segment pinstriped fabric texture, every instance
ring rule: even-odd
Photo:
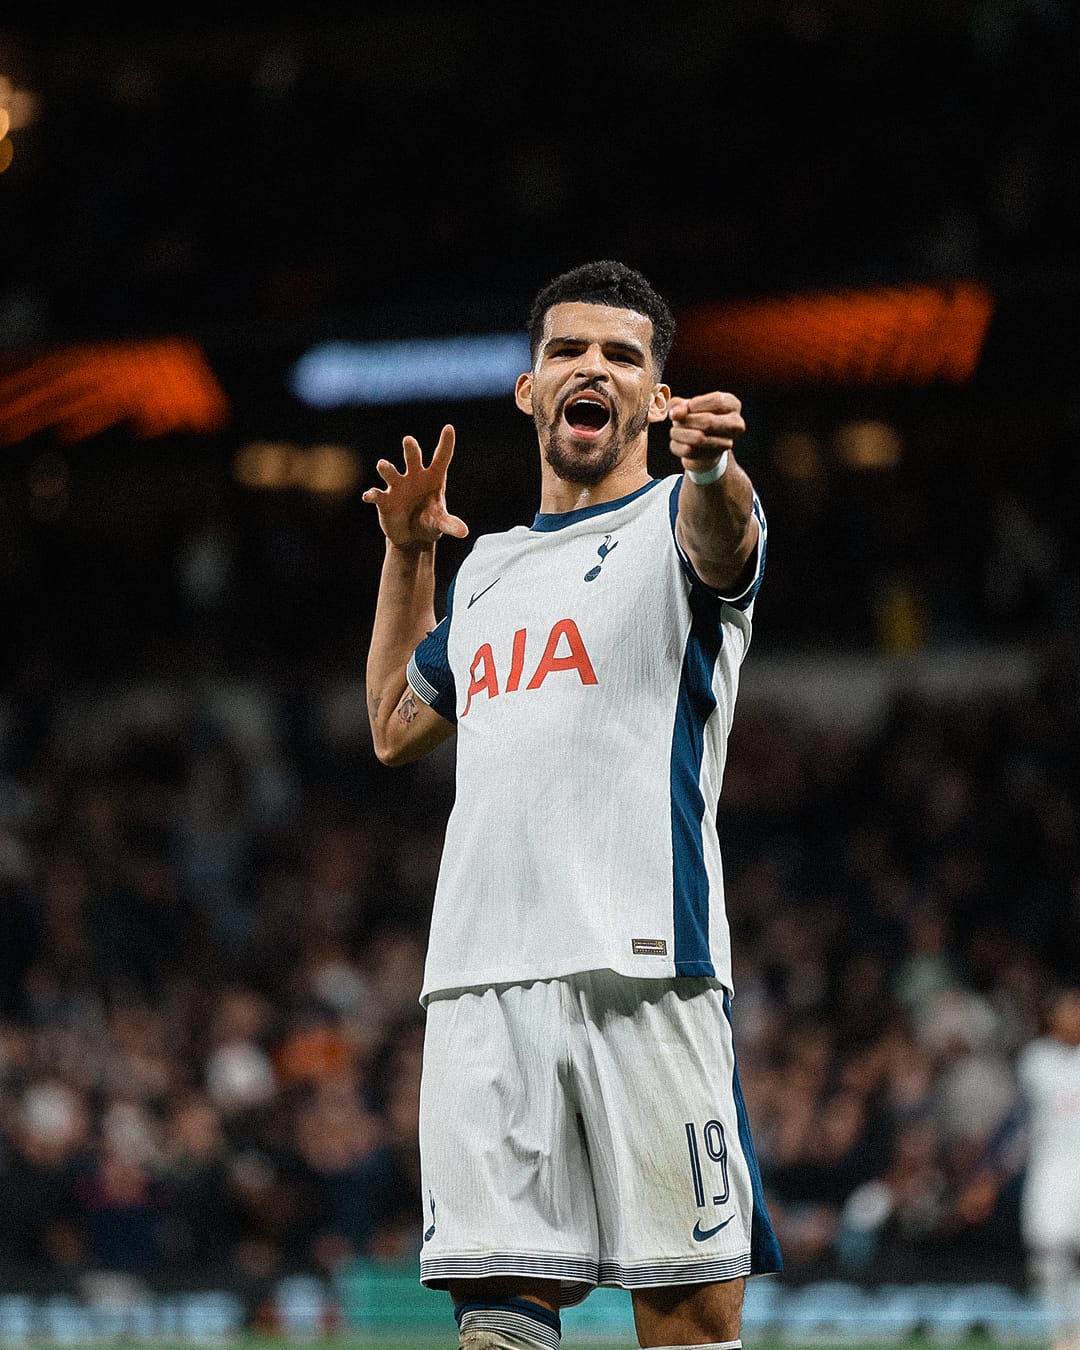
[[[629,1289],[730,1279],[779,1268],[778,1259],[754,1265],[751,1234],[773,1231],[759,1202],[740,1101],[736,1101],[734,1049],[722,986],[703,977],[666,983],[596,972],[564,979],[467,991],[429,1003],[420,1117],[424,1202],[435,1220],[421,1253],[421,1279],[435,1288],[456,1280],[513,1274],[560,1281],[563,1306],[577,1302],[597,1283]]]
[[[680,1263],[655,1263],[629,1266],[610,1261],[600,1261],[599,1266],[599,1283],[628,1289],[665,1286],[686,1283],[700,1283],[727,1280],[751,1275],[751,1256],[747,1253],[730,1258],[706,1259]]]
[[[440,1258],[432,1257],[422,1259],[424,1271],[434,1277],[449,1279],[482,1278],[516,1274],[539,1278],[558,1278],[594,1283],[598,1265],[593,1260],[545,1256],[536,1256],[525,1253],[503,1252]]]
[[[431,922],[422,998],[465,988],[610,969],[630,977],[714,976],[731,988],[730,945],[715,811],[764,553],[763,523],[756,575],[740,595],[725,599],[703,586],[676,545],[674,524],[682,475],[676,474],[601,506],[540,518],[532,527],[481,536],[456,573],[454,610],[417,646],[408,669],[414,692],[457,725],[455,802],[447,826]]]

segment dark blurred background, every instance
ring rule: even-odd
[[[459,430],[450,504],[477,532],[531,519],[538,485],[532,429],[504,395],[315,408],[293,392],[294,363],[319,344],[520,332],[533,293],[555,271],[598,256],[638,265],[683,315],[791,302],[785,342],[809,342],[799,299],[976,290],[990,305],[968,370],[920,373],[915,357],[935,335],[893,312],[888,360],[863,360],[843,331],[796,369],[765,356],[738,369],[749,429],[741,452],[770,514],[770,553],[723,806],[748,1094],[792,1275],[955,1269],[1022,1277],[1014,1208],[1023,1169],[1023,1123],[1011,1069],[1053,981],[1080,979],[1080,750],[1076,642],[1079,618],[1080,27],[1067,0],[968,0],[956,3],[714,2],[676,6],[189,6],[150,20],[99,8],[58,19],[48,7],[6,6],[0,24],[0,421],[0,832],[4,934],[0,1018],[0,1267],[70,1280],[100,1268],[196,1279],[211,1268],[258,1283],[288,1268],[332,1272],[359,1256],[411,1257],[419,1223],[413,1119],[422,1020],[415,998],[453,757],[393,773],[376,765],[367,740],[360,683],[383,545],[360,495],[408,431],[429,447],[447,419]],[[678,340],[668,375],[679,393],[732,385],[729,368]],[[446,540],[439,555],[442,587],[465,547]],[[721,323],[729,351],[741,346],[735,319]]]
[[[15,156],[0,180],[0,337],[7,355],[86,341],[185,334],[199,342],[228,398],[229,419],[218,434],[138,440],[123,421],[53,457],[48,429],[6,449],[3,585],[12,605],[6,668],[30,658],[80,674],[170,660],[157,649],[187,635],[205,658],[181,561],[212,526],[235,566],[215,602],[226,613],[221,660],[355,664],[368,616],[377,541],[355,491],[255,493],[236,484],[235,455],[248,442],[345,445],[364,483],[407,430],[431,441],[447,417],[460,426],[457,504],[476,529],[530,517],[537,483],[531,430],[504,398],[416,407],[312,410],[289,392],[291,364],[315,342],[517,330],[534,290],[555,271],[594,256],[618,256],[642,268],[682,311],[707,302],[969,280],[989,288],[995,309],[970,381],[804,380],[786,388],[765,370],[739,387],[750,413],[746,453],[780,527],[760,644],[873,645],[899,594],[932,639],[1027,637],[1077,628],[1076,307],[1079,295],[1080,141],[1076,13],[1056,0],[987,0],[953,5],[778,2],[684,6],[673,17],[633,4],[617,11],[460,6],[262,8],[219,15],[204,4],[158,20],[28,18],[0,34],[0,57],[19,124],[7,136]],[[885,468],[855,468],[843,431],[886,422]],[[692,352],[677,349],[670,376],[725,384],[725,369],[691,369]]]

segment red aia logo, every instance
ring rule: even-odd
[[[549,633],[542,656],[525,688],[529,690],[539,689],[549,674],[559,671],[576,670],[583,685],[597,685],[598,679],[575,620],[567,618],[556,622]],[[500,694],[499,679],[494,652],[490,643],[484,643],[477,650],[470,665],[471,680],[462,717],[468,715],[474,695],[485,693],[490,699]],[[518,691],[524,670],[528,630],[521,628],[514,633],[509,669],[503,689],[504,693]]]

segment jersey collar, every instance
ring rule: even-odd
[[[629,494],[620,498],[567,512],[557,513],[537,513],[530,528],[532,531],[549,532],[558,530],[583,520],[616,510],[627,504],[659,484],[662,479],[652,479],[640,488]]]

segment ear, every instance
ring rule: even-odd
[[[531,371],[518,376],[515,387],[515,402],[518,408],[527,415],[532,416],[532,397],[533,379]]]
[[[666,419],[671,395],[670,387],[665,384],[655,384],[648,412],[648,422],[653,423],[661,422]]]

